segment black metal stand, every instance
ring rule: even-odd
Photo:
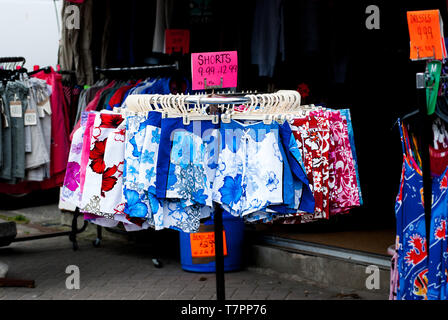
[[[430,164],[429,147],[431,139],[431,121],[430,117],[427,113],[426,100],[426,93],[424,88],[417,87],[417,101],[419,106],[420,112],[419,112],[421,119],[420,123],[419,134],[422,140],[421,141],[422,145],[421,150],[422,164],[423,186],[423,193],[425,217],[426,236],[427,246],[429,248],[430,230],[431,218],[432,196],[432,184],[431,177]]]
[[[102,239],[102,228],[101,226],[97,226],[97,237],[93,242],[93,246],[95,247],[99,247],[101,243]]]
[[[223,228],[223,224],[222,209],[219,204],[214,203],[214,225],[215,247],[215,256],[216,278],[216,283],[217,301],[225,301],[225,288],[224,265]]]
[[[224,263],[224,257],[223,234],[223,211],[220,205],[214,202],[213,204],[214,212],[214,227],[215,249],[215,263],[216,285],[216,295],[217,301],[225,301],[225,286]],[[213,105],[209,113],[214,115],[218,115],[219,122],[221,122],[220,109]]]
[[[77,234],[84,232],[89,222],[85,221],[83,225],[79,230],[78,227],[77,219],[81,214],[77,208],[73,217],[72,223],[72,227],[71,231],[49,233],[33,236],[21,237],[13,239],[11,242],[20,242],[50,238],[64,236],[68,236],[73,245],[73,249],[75,252],[79,248],[77,240]]]

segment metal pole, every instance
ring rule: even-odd
[[[225,301],[225,288],[224,267],[224,263],[223,230],[223,210],[220,204],[213,202],[214,212],[214,226],[215,248],[215,263],[216,285],[216,295],[217,301]],[[216,115],[220,115],[220,110],[215,105],[211,105],[210,114]],[[219,146],[218,149],[222,148],[220,144],[222,142],[218,139]],[[220,123],[222,117],[218,116],[218,117]]]
[[[19,242],[35,240],[50,238],[64,236],[70,236],[72,233],[72,231],[64,231],[66,232],[61,232],[49,233],[33,236],[29,236],[16,238],[10,242]]]
[[[426,242],[428,249],[429,247],[431,217],[432,197],[432,187],[430,165],[429,147],[431,139],[431,121],[427,111],[426,100],[426,94],[425,89],[426,87],[425,74],[419,73],[417,75],[417,100],[420,111],[421,120],[420,123],[420,135],[422,143],[421,151],[422,161],[423,187],[423,193],[425,217],[426,237]]]
[[[222,209],[219,204],[214,204],[214,224],[215,246],[215,257],[216,277],[216,281],[217,301],[225,301],[225,290],[224,267],[223,239],[223,224]]]

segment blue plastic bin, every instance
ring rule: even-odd
[[[224,272],[239,270],[241,268],[242,256],[242,249],[244,233],[244,222],[242,218],[237,218],[226,212],[223,212],[223,225],[226,237],[227,254],[224,258]],[[203,263],[193,263],[192,253],[191,252],[190,233],[180,232],[180,242],[181,264],[183,270],[202,273],[215,272],[215,262]],[[213,226],[213,219],[208,219],[202,224]]]

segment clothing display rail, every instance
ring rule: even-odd
[[[82,112],[79,125],[73,132],[65,179],[60,195],[59,208],[78,208],[84,215],[84,219],[98,226],[98,230],[123,226],[127,233],[147,229],[161,230],[168,229],[180,232],[180,238],[205,231],[202,226],[213,224],[207,250],[203,253],[211,263],[205,263],[216,275],[216,296],[219,301],[225,300],[225,272],[230,258],[229,248],[240,248],[243,239],[223,227],[223,220],[230,218],[239,224],[254,223],[296,224],[328,219],[333,215],[345,214],[362,203],[350,113],[348,109],[335,110],[312,105],[301,105],[301,95],[295,90],[283,90],[269,94],[170,94],[166,85],[160,89],[155,85],[160,78],[146,79],[142,85],[126,87],[125,100],[109,109],[93,107]],[[200,253],[188,250],[182,256],[196,257]],[[203,264],[195,258],[196,264]],[[239,244],[231,244],[235,239]]]
[[[178,62],[176,62],[172,64],[162,65],[150,65],[146,66],[130,67],[120,67],[102,68],[96,67],[95,70],[98,73],[119,72],[123,72],[125,71],[127,72],[140,71],[157,70],[166,69],[170,69],[179,70],[179,66]]]
[[[113,79],[116,77],[126,77],[135,73],[138,73],[139,77],[145,78],[145,76],[150,74],[159,77],[162,71],[169,71],[171,70],[176,71],[179,69],[179,65],[177,61],[175,63],[171,64],[152,65],[133,67],[121,67],[103,68],[95,67],[95,74],[103,74],[107,78]],[[100,246],[102,239],[102,232],[103,228],[107,231],[112,233],[116,233],[125,234],[126,232],[116,228],[97,225],[97,238],[93,241],[93,245],[96,247]],[[153,265],[158,268],[162,266],[162,262],[156,257],[153,257],[152,260]],[[77,212],[79,212],[79,208],[76,208]],[[128,89],[133,88],[130,85]],[[98,108],[96,105],[93,107]],[[144,81],[140,83],[144,84]],[[87,219],[85,222],[87,223]]]
[[[225,284],[224,261],[223,234],[223,208],[218,204],[214,202],[214,226],[215,248],[216,281],[216,295],[218,301],[225,301]],[[206,95],[191,96],[185,99],[186,102],[192,104],[220,105],[225,104],[241,104],[251,102],[250,98],[245,96],[241,97],[227,97],[225,95],[219,95],[212,94]],[[221,118],[219,109],[215,109],[215,113],[212,115],[218,115],[218,125]]]
[[[21,68],[26,63],[26,59],[23,57],[0,57],[0,64],[6,64],[4,63],[12,64],[16,64],[21,63]]]
[[[82,227],[78,229],[78,218],[80,215],[79,210],[74,214],[71,225],[71,230],[69,231],[60,232],[48,233],[32,236],[28,236],[16,238],[11,242],[21,242],[35,240],[51,238],[64,236],[68,236],[70,241],[72,242],[73,248],[74,251],[78,250],[79,246],[77,240],[77,235],[85,231],[89,222],[85,221]]]
[[[215,249],[216,283],[216,296],[218,301],[224,301],[225,299],[224,251],[223,242],[223,211],[220,205],[213,203],[214,213],[214,227]],[[224,95],[217,95],[212,94],[208,95],[198,95],[185,97],[185,102],[192,104],[220,105],[223,104],[240,104],[249,102],[252,100],[247,97],[227,97]],[[127,103],[130,109],[136,108],[134,104],[141,96],[136,95],[128,97]],[[219,119],[221,119],[219,109],[214,109],[213,115],[217,115],[218,123],[219,125]]]
[[[248,94],[244,95],[238,94],[228,94],[170,95],[138,95],[128,96],[126,101],[127,109],[121,110],[127,116],[133,117],[133,113],[138,114],[157,111],[162,113],[162,118],[171,118],[179,123],[175,118],[182,119],[183,125],[188,126],[192,120],[207,120],[217,127],[224,126],[232,120],[260,120],[264,123],[257,121],[259,126],[272,124],[277,121],[286,125],[285,120],[291,121],[299,115],[305,116],[311,110],[320,110],[313,105],[307,106],[300,105],[301,99],[300,94],[295,91],[279,91],[273,94]],[[218,202],[213,198],[213,212],[215,248],[216,296],[219,301],[225,301],[225,288],[223,238],[223,198]],[[303,200],[303,211],[314,212],[314,198],[311,204]],[[307,195],[309,191],[307,182],[303,188],[303,195]],[[355,186],[356,193],[358,197],[358,191]],[[262,219],[257,216],[253,219]],[[219,162],[213,166],[219,166]]]
[[[27,86],[23,85],[24,81],[28,81],[27,84],[31,84],[30,76],[38,74],[42,71],[48,74],[52,71],[51,67],[42,68],[31,72],[27,72],[27,69],[23,67],[26,61],[25,57],[0,57],[0,78],[3,84],[2,90],[10,90],[14,94],[10,97],[10,93],[3,95],[0,98],[2,106],[3,121],[12,121],[8,114],[4,112],[3,103],[8,102],[13,99],[22,99],[22,103],[27,100],[27,109],[32,110],[29,104],[38,94]],[[71,225],[71,230],[69,231],[47,233],[33,236],[16,237],[6,244],[4,245],[8,245],[12,242],[20,242],[36,240],[64,236],[68,236],[73,245],[74,250],[78,250],[77,234],[81,233],[87,228],[87,222],[80,228],[78,228],[77,219],[80,215],[78,211],[74,216]],[[14,85],[19,86],[23,89],[22,92],[12,89]],[[31,149],[26,151],[28,156],[35,149]],[[41,81],[40,83],[42,87],[46,87],[45,81]],[[37,140],[30,140],[37,145],[38,145]],[[45,98],[39,92],[39,98]],[[25,144],[21,140],[16,143]],[[9,185],[5,185],[6,191]],[[24,100],[23,96],[29,98]]]

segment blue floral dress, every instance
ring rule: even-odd
[[[441,176],[433,178],[432,187],[432,199],[431,222],[429,242],[429,251],[427,240],[425,224],[425,215],[423,203],[423,181],[421,171],[413,157],[406,128],[400,122],[400,129],[403,152],[403,164],[400,187],[395,206],[397,227],[396,240],[396,250],[398,254],[398,260],[397,264],[399,281],[396,299],[411,300],[446,299],[447,268],[448,264],[447,239],[446,229],[448,196],[447,189],[448,167]]]

